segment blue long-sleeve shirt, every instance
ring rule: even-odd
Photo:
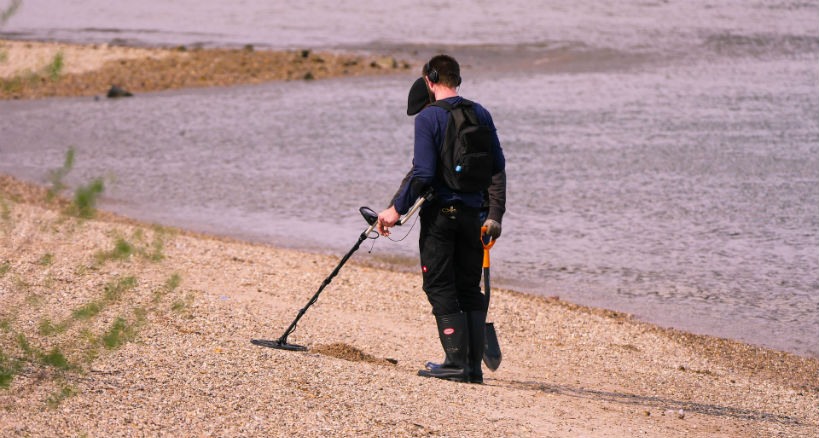
[[[482,207],[484,192],[457,192],[452,190],[438,177],[437,168],[439,161],[440,151],[449,119],[449,112],[437,106],[428,106],[415,117],[415,134],[412,176],[408,183],[400,189],[394,205],[399,214],[405,214],[420,194],[412,190],[421,187],[431,186],[434,190],[436,201],[443,204],[452,203],[459,203],[476,209]],[[494,133],[492,150],[493,156],[493,175],[505,170],[505,160],[490,113],[478,103],[474,103],[473,107],[480,123],[491,128]],[[454,105],[463,99],[460,95],[445,99],[449,103]]]

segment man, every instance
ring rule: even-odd
[[[409,181],[401,186],[392,206],[378,214],[378,231],[383,235],[389,235],[389,230],[410,207],[419,196],[430,188],[434,191],[434,198],[423,206],[420,214],[421,228],[419,243],[424,288],[436,319],[440,339],[447,357],[443,365],[419,371],[419,375],[466,382],[483,383],[481,364],[484,348],[484,328],[486,316],[486,304],[480,289],[483,250],[480,240],[481,225],[487,226],[489,235],[495,238],[500,236],[502,219],[505,209],[505,160],[490,113],[477,103],[471,103],[478,121],[491,132],[492,182],[488,190],[458,191],[447,185],[444,179],[440,154],[450,120],[450,111],[439,105],[438,101],[443,101],[443,106],[465,105],[469,103],[456,93],[461,81],[459,65],[455,59],[446,55],[439,55],[432,58],[423,68],[423,79],[427,89],[437,102],[426,107],[416,116],[413,166]],[[486,219],[482,221],[481,215],[484,204],[489,206]]]

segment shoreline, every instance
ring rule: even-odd
[[[182,46],[176,48],[136,47],[101,44],[83,44],[8,40],[0,39],[0,99],[36,99],[52,97],[71,97],[103,95],[113,86],[135,93],[187,88],[256,84],[273,81],[306,80],[319,80],[327,78],[390,74],[410,71],[412,64],[394,57],[323,51],[316,52],[308,49],[284,51],[258,50],[251,45],[240,48],[190,48]]]
[[[16,359],[22,364],[6,390],[0,387],[1,434],[120,434],[133,430],[181,435],[245,433],[251,435],[282,436],[294,433],[308,436],[362,434],[489,436],[571,434],[591,436],[632,435],[644,430],[655,436],[745,436],[749,435],[812,436],[819,428],[819,361],[737,342],[658,327],[623,314],[503,289],[492,290],[499,298],[492,310],[505,360],[496,374],[485,371],[485,386],[429,380],[414,375],[420,364],[440,355],[432,320],[416,274],[388,271],[352,259],[301,323],[289,341],[310,347],[307,353],[280,352],[250,345],[250,338],[276,339],[338,258],[146,224],[100,210],[94,219],[78,219],[65,212],[71,200],[47,200],[47,189],[0,175],[1,238],[0,343],[5,368]],[[302,420],[284,425],[254,423],[254,409],[276,416],[271,399],[291,406],[290,415]],[[113,349],[99,345],[117,321],[123,321],[128,339]],[[133,277],[126,299],[93,298]],[[43,363],[38,357],[59,348],[68,364],[64,369]],[[85,320],[75,315],[91,301],[105,308]],[[212,396],[234,407],[228,412],[208,409]],[[120,240],[129,242],[133,250],[119,259],[115,254]],[[442,390],[448,407],[429,409],[427,400],[440,399]],[[350,425],[343,421],[351,412],[367,421]],[[327,413],[324,418],[309,420],[316,407]],[[107,413],[109,403],[116,403],[124,409]],[[27,342],[30,354],[20,344],[21,334]]]

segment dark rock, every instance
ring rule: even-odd
[[[116,85],[112,85],[110,89],[108,90],[107,95],[108,98],[133,97],[132,93]]]

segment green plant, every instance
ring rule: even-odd
[[[175,312],[182,312],[186,307],[186,302],[181,299],[178,299],[173,302],[171,306],[171,310]]]
[[[77,390],[73,387],[69,385],[61,385],[59,391],[54,393],[46,400],[47,404],[50,408],[54,409],[59,406],[62,401],[76,394]]]
[[[120,237],[115,241],[114,248],[109,251],[104,251],[98,252],[95,256],[98,263],[101,264],[109,260],[125,260],[131,257],[135,250],[134,246],[124,239]]]
[[[0,278],[1,278],[10,271],[11,267],[11,266],[10,262],[6,261],[7,262],[0,263]]]
[[[11,0],[10,4],[4,9],[0,11],[0,26],[2,26],[15,14],[22,3],[22,0]]]
[[[84,305],[77,309],[72,312],[72,318],[76,320],[80,320],[89,319],[99,314],[102,309],[102,305],[95,301],[93,301]]]
[[[0,351],[0,388],[8,388],[10,385],[15,375],[21,370],[22,366],[19,360],[10,358],[2,351]]]
[[[52,60],[52,62],[45,67],[45,71],[48,77],[53,81],[58,80],[64,66],[64,62],[63,55],[62,51],[59,51]]]
[[[44,336],[48,336],[65,332],[68,326],[68,322],[63,322],[59,324],[54,324],[50,319],[46,318],[40,321],[38,328],[38,333]]]
[[[75,151],[73,147],[70,147],[67,152],[62,167],[52,170],[49,175],[51,186],[46,194],[49,201],[61,193],[66,187],[63,181],[64,177],[72,170],[75,158]]]
[[[30,344],[24,334],[19,333],[17,337],[18,345],[25,355],[30,360],[38,360],[41,364],[51,366],[63,370],[71,368],[71,365],[57,347],[55,347],[48,353],[44,353]]]
[[[0,79],[0,88],[3,92],[8,93],[13,93],[21,91],[23,87],[23,80],[19,77]]]
[[[7,202],[3,197],[0,197],[0,218],[2,218],[4,222],[5,221],[9,221],[11,218],[11,208]]]
[[[75,321],[80,320],[87,320],[97,315],[109,304],[120,299],[123,292],[136,287],[137,281],[135,277],[129,276],[106,284],[104,288],[104,294],[102,299],[89,302],[78,308],[72,312],[71,319]],[[65,321],[53,327],[53,328],[58,330],[62,329],[64,331],[71,323],[71,321]],[[52,327],[45,327],[47,333]]]
[[[102,178],[96,178],[87,185],[78,187],[75,192],[74,201],[71,208],[71,212],[75,215],[82,218],[89,219],[95,215],[96,211],[96,204],[98,196],[104,191],[104,184]]]
[[[32,296],[30,293],[32,288],[32,285],[25,281],[22,277],[18,276],[13,276],[13,287],[18,293],[26,295],[26,301],[30,304],[37,304],[31,301],[33,298],[36,302],[36,296]]]
[[[181,276],[177,273],[175,273],[166,281],[165,286],[169,292],[175,290],[181,283]]]
[[[192,306],[195,301],[195,295],[193,292],[189,292],[184,297],[176,298],[171,305],[171,310],[180,314],[180,316],[190,319],[193,318],[193,310]]]
[[[42,266],[49,266],[53,263],[54,259],[54,255],[50,253],[46,253],[38,260],[38,264]]]
[[[32,293],[25,296],[25,303],[30,306],[35,308],[41,306],[41,305],[43,301],[43,297],[41,295],[34,293]]]
[[[154,291],[153,300],[155,302],[159,302],[163,296],[171,292],[176,289],[180,285],[181,281],[181,277],[178,273],[174,273],[166,281],[163,287],[159,288]]]
[[[102,337],[103,344],[107,350],[114,349],[119,347],[134,337],[135,333],[135,328],[131,325],[122,317],[118,317],[107,332]]]
[[[135,288],[138,282],[134,276],[124,277],[114,282],[106,284],[104,291],[104,298],[106,302],[112,302],[118,300],[124,291]]]
[[[50,352],[45,354],[41,353],[38,354],[40,362],[45,365],[51,366],[58,369],[65,370],[71,368],[71,365],[61,351],[55,346]]]
[[[147,254],[148,259],[154,262],[158,262],[164,259],[163,249],[164,251],[164,242],[163,237],[160,233],[156,233],[152,242],[151,247],[151,252]]]
[[[55,279],[52,273],[48,273],[41,283],[43,288],[49,289],[53,289],[56,280]]]
[[[28,356],[33,356],[34,351],[24,334],[18,333],[17,339],[18,347]]]
[[[90,329],[86,328],[79,331],[79,337],[84,340],[87,346],[83,351],[83,358],[86,363],[90,363],[98,357],[99,353],[98,346],[100,342],[98,338],[94,335]]]
[[[134,247],[128,242],[124,238],[120,238],[115,242],[115,246],[111,254],[114,259],[124,260],[130,257],[134,252]]]

